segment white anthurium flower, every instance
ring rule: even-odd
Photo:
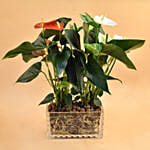
[[[123,39],[123,37],[116,34],[115,34],[113,38],[114,39],[119,39],[117,40]]]
[[[99,32],[98,37],[98,42],[101,43],[106,44],[106,35],[101,33],[102,32]],[[111,39],[108,35],[108,37],[107,41],[108,43]]]
[[[95,16],[94,18],[94,21],[100,24],[108,26],[112,26],[113,27],[117,25],[118,24],[114,21],[108,18],[103,15],[99,16]]]
[[[104,43],[105,45],[106,41],[106,35],[105,35],[100,32],[99,31],[98,38],[99,43]]]
[[[101,33],[102,32],[99,32],[98,37],[98,42],[101,43],[106,44],[106,35]],[[115,34],[113,38],[114,39],[115,39],[118,40],[116,39],[120,40],[125,39],[123,37],[116,34]],[[107,42],[111,41],[112,40],[110,36],[108,34],[108,37]]]

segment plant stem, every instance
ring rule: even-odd
[[[54,90],[54,94],[56,92],[55,87],[53,81],[52,75],[50,71],[47,59],[47,55],[46,58],[46,59],[45,63],[47,67],[49,76],[53,90]]]
[[[108,60],[109,63],[104,73],[107,74],[108,71],[110,66],[111,65],[113,61],[113,57],[109,57],[111,58]]]
[[[110,74],[116,62],[116,59],[114,57],[111,68],[110,69],[107,74],[107,75],[111,75]]]
[[[105,75],[110,75],[111,72],[116,62],[116,59],[112,57],[110,57],[109,62],[110,62],[107,67],[105,71]],[[95,97],[97,95],[101,92],[98,88],[96,91],[95,89]],[[110,67],[111,65],[111,69]],[[109,70],[109,68],[110,68],[110,69]]]
[[[45,72],[41,71],[41,73],[43,73],[49,84],[51,86],[50,80],[48,78]]]

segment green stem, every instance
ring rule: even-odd
[[[47,55],[46,58],[46,62],[45,63],[47,67],[49,76],[53,90],[54,90],[54,94],[56,92],[55,87],[53,81],[52,75],[49,68],[47,60]]]
[[[50,86],[51,86],[50,80],[48,78],[45,72],[41,71],[41,73],[43,73]]]
[[[108,59],[108,65],[104,73],[107,74],[108,71],[110,66],[111,65],[113,61],[113,57],[110,57],[109,61]]]
[[[111,68],[110,69],[107,74],[107,75],[111,75],[110,74],[116,62],[116,59],[114,57]]]
[[[99,32],[99,28],[97,28],[96,32],[97,30],[96,37],[96,43],[98,43],[98,38]]]

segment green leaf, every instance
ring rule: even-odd
[[[72,106],[72,97],[69,93],[68,95],[64,94],[63,93],[63,98],[65,102],[69,109],[70,108],[71,110]]]
[[[106,64],[107,64],[108,55],[99,55],[97,58],[97,60],[98,62],[101,67]]]
[[[108,43],[116,45],[123,49],[125,51],[135,49],[140,47],[143,46],[143,45],[145,41],[146,40],[142,40],[130,39],[124,39],[120,40],[112,40]]]
[[[86,13],[86,15],[84,15],[80,14],[81,19],[86,23],[93,26],[97,28],[99,28],[100,25],[96,23],[92,17],[90,15]]]
[[[32,58],[36,58],[37,56],[32,55],[32,52],[27,52],[29,53],[22,53],[22,57],[24,61],[25,62],[29,62]]]
[[[93,21],[91,18],[84,15],[80,14],[81,19],[86,23],[88,24],[89,23]]]
[[[79,59],[74,58],[71,56],[68,61],[68,63],[65,70],[67,75],[68,81],[72,83],[74,87],[78,92],[82,92],[83,75],[82,73],[83,67],[79,61],[77,60]]]
[[[32,41],[32,45],[35,47],[38,47],[38,51],[37,49],[36,52],[41,53],[44,48],[48,46],[47,45],[45,41],[41,35],[39,35],[37,39],[33,42]],[[29,62],[32,58],[36,58],[37,56],[32,55],[32,51],[27,51],[22,53],[22,57],[25,62]]]
[[[131,60],[127,57],[126,53],[119,47],[117,45],[111,44],[104,44],[102,49],[101,52],[105,54],[109,55],[119,60],[125,64],[128,68],[132,69],[136,69],[134,65]]]
[[[57,54],[60,53],[58,49],[57,45],[53,45],[49,47],[48,50],[48,61],[50,61],[54,64],[53,65],[55,64],[55,59]],[[43,60],[45,61],[45,57]]]
[[[56,20],[59,22],[63,22],[64,24],[64,28],[68,23],[69,22],[73,19],[70,18],[62,17]]]
[[[66,45],[67,41],[64,35],[62,35],[60,41],[61,46],[62,45]]]
[[[36,40],[32,43],[33,46],[38,47],[44,48],[48,46],[47,45],[45,41],[45,40],[41,34],[40,34]]]
[[[41,71],[41,62],[36,62],[38,63],[33,64],[29,69],[22,74],[16,82],[21,82],[22,83],[29,82],[36,78],[39,74]]]
[[[107,80],[117,80],[122,83],[122,81],[120,79],[112,77],[113,76],[106,76]]]
[[[96,43],[97,32],[97,28],[94,27],[93,29],[89,30],[89,25],[84,23],[83,25],[84,33],[84,43]]]
[[[89,80],[95,85],[99,88],[102,89],[110,94],[110,91],[109,93],[107,82],[106,77],[102,68],[101,67],[93,57],[91,54],[89,57],[88,55],[88,63],[86,65],[86,75]]]
[[[6,54],[3,58],[3,59],[7,58],[11,58],[15,57],[19,54],[21,54],[19,53],[25,54],[29,52],[35,51],[41,49],[40,47],[35,47],[29,42],[25,42],[23,43],[16,48],[12,50],[11,50],[7,53]]]
[[[63,51],[61,52],[59,51],[57,45],[54,45],[48,48],[48,61],[51,61],[55,69],[55,72],[57,76],[61,74],[65,69],[67,65],[68,61],[69,58],[71,54],[71,50],[67,47],[64,47]],[[46,61],[46,58],[43,58],[42,61]]]
[[[57,30],[49,29],[45,29],[43,32],[42,31],[40,35],[43,37],[44,35],[44,38],[48,39],[49,38],[53,36],[53,35],[57,35],[61,34],[61,31]]]
[[[56,74],[57,76],[61,74],[65,69],[67,65],[68,61],[69,58],[71,54],[71,50],[67,47],[65,47],[62,52],[59,52],[59,53],[55,55],[54,60],[54,65],[56,72]]]
[[[103,90],[101,89],[99,89],[98,94],[100,97],[103,96]]]
[[[77,49],[80,49],[80,37],[78,33],[73,30],[65,30],[65,35],[67,40],[70,45]]]
[[[45,99],[41,101],[39,105],[46,104],[52,102],[54,98],[54,94],[52,93],[49,94],[44,98]]]
[[[95,98],[94,100],[94,104],[97,106],[102,106],[102,103],[99,98]]]
[[[85,43],[84,45],[86,49],[86,50],[90,52],[96,56],[98,56],[99,55],[101,50],[102,50],[102,46],[99,44],[95,43],[91,44]]]
[[[70,83],[66,81],[62,81],[60,82],[62,83],[57,85],[58,88],[62,88],[69,87]]]

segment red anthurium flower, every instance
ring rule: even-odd
[[[49,22],[45,22],[41,23],[43,22],[38,23],[33,27],[36,28],[41,28],[48,29],[59,30],[60,31],[64,29],[64,23],[62,22],[58,23],[60,22],[57,22],[57,20],[54,20]]]
[[[32,51],[32,55],[37,56],[41,56],[45,55],[45,54],[44,50],[43,52],[40,52]]]

